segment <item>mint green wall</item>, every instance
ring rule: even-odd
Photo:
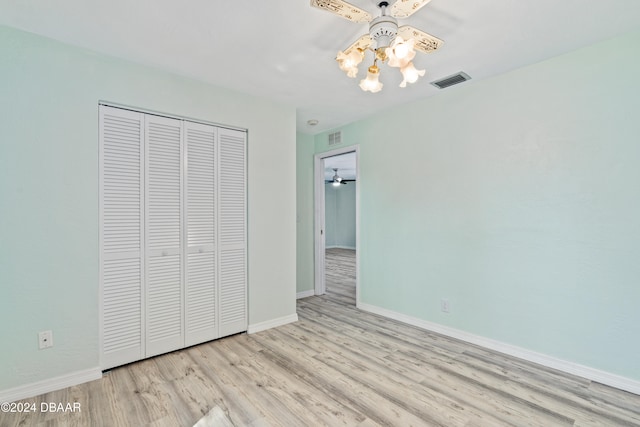
[[[325,248],[331,248],[336,246],[337,222],[337,191],[334,189],[332,184],[324,183],[325,199]]]
[[[314,289],[314,244],[313,240],[314,224],[313,166],[315,149],[313,136],[297,132],[296,159],[296,175],[295,179],[297,192],[297,248],[296,253],[297,267],[296,271],[297,277],[297,292],[309,291]]]
[[[640,352],[640,239],[640,82],[640,33],[636,32],[490,79],[448,89],[437,95],[343,127],[344,141],[360,141],[360,296],[362,302],[639,381],[638,356]],[[316,152],[327,151],[326,134],[315,136]],[[388,170],[403,170],[402,184],[386,178]],[[440,298],[450,299],[451,313],[440,312]]]
[[[325,183],[325,244],[327,248],[336,247],[356,249],[356,212],[355,183],[352,182],[347,184],[336,187],[329,183]]]
[[[104,100],[248,129],[249,324],[255,324],[295,314],[296,247],[295,234],[296,185],[294,180],[280,180],[282,170],[293,169],[295,162],[295,109],[135,64],[111,58],[6,27],[0,27],[0,197],[0,340],[0,391],[98,366],[99,351],[98,274],[98,100]],[[40,352],[37,348],[37,332],[53,329],[54,347]],[[280,181],[276,192],[272,185]]]

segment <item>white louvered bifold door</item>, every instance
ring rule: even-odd
[[[143,197],[143,149],[144,115],[140,113],[100,106],[100,272],[101,305],[102,319],[101,368],[106,369],[133,361],[144,357],[143,291]]]
[[[100,224],[101,368],[106,369],[247,330],[246,132],[100,105]]]
[[[217,319],[216,246],[216,200],[215,196],[216,136],[217,127],[189,122],[185,122],[186,170],[186,215],[187,243],[185,289],[185,345],[188,346],[218,338]]]
[[[182,120],[147,115],[145,136],[146,152],[146,316],[146,353],[147,357],[175,350],[184,346],[183,320],[184,316],[182,265],[182,234],[181,230],[182,206]]]
[[[247,324],[246,231],[246,133],[239,131],[220,128],[219,133],[219,181],[218,190],[219,218],[218,222],[219,258],[220,322],[219,327],[221,337],[247,330]]]

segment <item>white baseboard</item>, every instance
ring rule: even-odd
[[[640,395],[640,381],[631,379],[614,374],[564,360],[480,336],[392,311],[369,304],[358,302],[359,309],[406,323],[421,328],[470,343],[547,367],[558,370],[629,392]]]
[[[356,247],[347,246],[337,245],[334,245],[330,246],[326,246],[325,249],[343,249],[356,250]]]
[[[251,334],[276,327],[281,326],[298,321],[298,316],[296,312],[294,314],[254,324],[250,324],[246,333]]]
[[[310,290],[299,292],[296,295],[296,299],[299,299],[308,297],[313,296],[315,295],[315,291],[312,289]]]
[[[75,372],[53,378],[32,383],[4,390],[0,390],[0,402],[11,402],[36,396],[98,379],[102,378],[102,373],[99,367],[89,369]]]

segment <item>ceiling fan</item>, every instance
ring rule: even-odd
[[[399,68],[404,78],[399,87],[406,87],[406,83],[413,83],[425,74],[425,70],[417,70],[412,62],[417,50],[427,54],[442,47],[443,41],[434,36],[408,25],[398,26],[396,18],[407,18],[427,4],[431,0],[397,0],[389,7],[389,2],[385,1],[376,2],[380,12],[380,17],[374,18],[367,12],[343,0],[311,0],[311,6],[328,11],[356,23],[369,23],[369,33],[362,36],[346,49],[338,53],[337,60],[341,70],[345,71],[349,77],[355,78],[358,72],[357,66],[363,61],[365,51],[370,50],[374,52],[374,64],[368,68],[367,77],[360,82],[361,89],[375,93],[382,89],[383,84],[379,82],[379,69],[376,61],[387,62],[389,66]],[[387,8],[391,10],[387,16]]]
[[[331,181],[326,181],[327,183],[331,183],[335,186],[346,185],[348,181],[354,181],[352,180],[346,180],[342,178],[338,175],[338,168],[332,168],[334,172],[334,175]]]

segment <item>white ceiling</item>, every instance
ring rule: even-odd
[[[397,87],[401,79],[399,72],[384,65],[381,69],[382,92],[375,94],[362,92],[357,85],[367,69],[362,64],[358,79],[350,79],[336,66],[335,55],[369,30],[367,24],[355,24],[310,6],[309,0],[192,0],[185,2],[170,0],[0,0],[0,23],[50,37],[74,45],[178,73],[220,86],[272,99],[297,108],[297,127],[299,131],[313,134],[345,124],[390,107],[437,94],[439,90],[428,83],[463,70],[473,78],[465,85],[639,28],[640,24],[640,0],[433,0],[414,15],[398,23],[412,25],[444,40],[444,46],[438,51],[427,55],[419,53],[414,61],[417,67],[427,69],[427,75],[417,83],[404,89]],[[350,2],[377,16],[376,0],[353,0]],[[314,127],[307,125],[308,119],[317,119],[320,123]]]
[[[338,176],[346,180],[356,180],[356,157],[355,152],[348,153],[335,156],[324,159],[324,177],[325,181],[329,181],[333,180],[334,173],[333,169],[338,168]]]

